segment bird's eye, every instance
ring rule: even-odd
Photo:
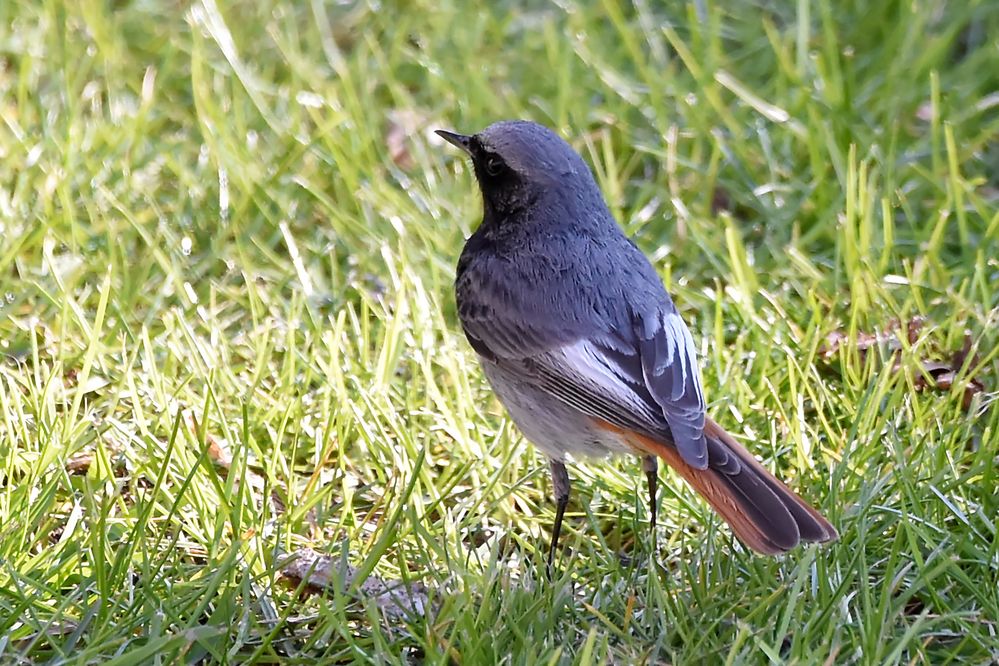
[[[488,175],[494,177],[499,175],[503,171],[505,164],[497,157],[493,156],[486,159],[484,166],[485,170]]]

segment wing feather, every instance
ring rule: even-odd
[[[679,315],[673,310],[654,320],[647,318],[639,328],[639,346],[645,383],[652,397],[661,409],[673,435],[673,440],[685,462],[698,469],[706,468],[709,461],[706,441],[703,434],[706,409],[697,368],[694,345],[689,331]]]
[[[590,282],[588,288],[555,283],[567,293],[529,294],[514,291],[513,285],[532,281],[526,278],[507,280],[504,271],[519,270],[518,266],[499,261],[493,265],[466,263],[456,283],[460,320],[471,345],[483,358],[515,371],[545,391],[583,413],[675,445],[684,461],[696,469],[707,468],[709,461],[708,445],[704,436],[705,407],[696,360],[696,351],[689,331],[650,265],[640,265],[633,286],[647,291],[644,297],[621,292],[616,299],[609,299],[598,279]],[[645,259],[635,248],[636,261]],[[571,307],[566,304],[575,298],[580,301]],[[598,299],[590,292],[601,292]],[[476,262],[492,261],[481,257]]]

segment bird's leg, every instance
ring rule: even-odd
[[[657,510],[656,500],[658,480],[657,476],[658,468],[658,462],[656,456],[648,455],[643,458],[643,469],[646,474],[648,486],[650,518],[650,524],[654,545],[656,540]]]
[[[570,482],[565,465],[560,461],[551,458],[550,466],[556,505],[556,512],[547,564],[547,571],[549,579],[551,578],[554,559],[564,514],[570,496]]]

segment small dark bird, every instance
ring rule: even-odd
[[[471,136],[440,130],[436,133],[471,156],[483,200],[484,220],[465,245],[458,264],[455,288],[460,322],[490,384],[523,434],[549,457],[557,510],[547,562],[550,573],[570,490],[564,455],[597,456],[624,452],[641,456],[647,477],[652,529],[656,523],[657,457],[666,461],[706,499],[748,547],[767,555],[785,552],[803,541],[824,542],[838,538],[833,525],[774,476],[706,414],[694,343],[689,331],[652,265],[614,220],[586,163],[566,142],[549,129],[528,121],[503,121]]]

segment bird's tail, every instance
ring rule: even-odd
[[[705,428],[709,457],[708,468],[703,470],[692,467],[683,460],[675,447],[644,436],[628,433],[628,438],[642,451],[662,458],[694,487],[730,526],[738,538],[755,551],[770,555],[779,554],[797,546],[801,542],[827,542],[838,538],[837,531],[826,519],[761,465],[757,460],[714,421],[707,419]]]

